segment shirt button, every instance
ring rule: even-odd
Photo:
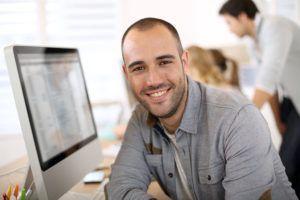
[[[211,176],[209,175],[208,174],[207,178],[210,182],[211,179]]]
[[[173,177],[173,173],[169,173],[168,175],[171,179]]]

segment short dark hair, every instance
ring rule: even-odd
[[[123,46],[126,37],[130,30],[135,29],[139,30],[140,31],[145,31],[150,29],[158,25],[161,25],[165,27],[169,30],[176,40],[177,41],[177,45],[178,51],[180,55],[183,53],[183,49],[179,35],[176,29],[173,25],[166,21],[158,18],[144,18],[137,21],[130,26],[129,26],[125,32],[122,37],[121,45],[122,55],[123,55]],[[124,56],[123,56],[123,60],[124,60]]]
[[[259,12],[258,8],[252,0],[228,0],[221,8],[219,11],[220,16],[221,15],[228,14],[234,17],[238,17],[241,13],[245,13],[250,19],[254,19],[256,14],[257,13]]]

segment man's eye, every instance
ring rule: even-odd
[[[142,66],[139,66],[135,67],[132,71],[132,72],[139,71],[143,70],[145,68]]]
[[[159,65],[166,65],[171,63],[171,61],[167,60],[159,62]]]

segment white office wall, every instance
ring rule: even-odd
[[[220,17],[218,15],[218,10],[223,1],[217,0],[187,0],[183,1],[179,0],[162,0],[164,1],[156,0],[149,1],[143,0],[122,0],[121,11],[122,32],[131,24],[137,20],[146,17],[156,17],[164,19],[172,23],[177,29],[181,37],[183,45],[186,46],[192,44],[197,44],[205,46],[226,45],[238,42],[234,36],[230,33]]]
[[[121,0],[121,12],[122,33],[131,24],[137,20],[146,17],[156,17],[164,19],[172,23],[177,29],[181,37],[183,45],[186,46],[193,44],[197,44],[210,47],[219,46],[227,46],[240,44],[244,43],[237,39],[233,34],[229,32],[228,28],[222,18],[218,14],[219,9],[226,0],[184,0],[186,1],[178,0],[154,0],[150,1],[146,0]],[[267,13],[274,12],[275,6],[275,0],[254,0],[257,5],[262,12]],[[300,1],[300,0],[289,0],[292,1]]]
[[[279,15],[289,18],[293,20],[299,24],[300,24],[300,0],[272,0],[274,5],[274,12]]]

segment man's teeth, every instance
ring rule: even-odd
[[[151,97],[159,97],[166,93],[166,90],[162,91],[161,91],[154,93],[150,94]]]

